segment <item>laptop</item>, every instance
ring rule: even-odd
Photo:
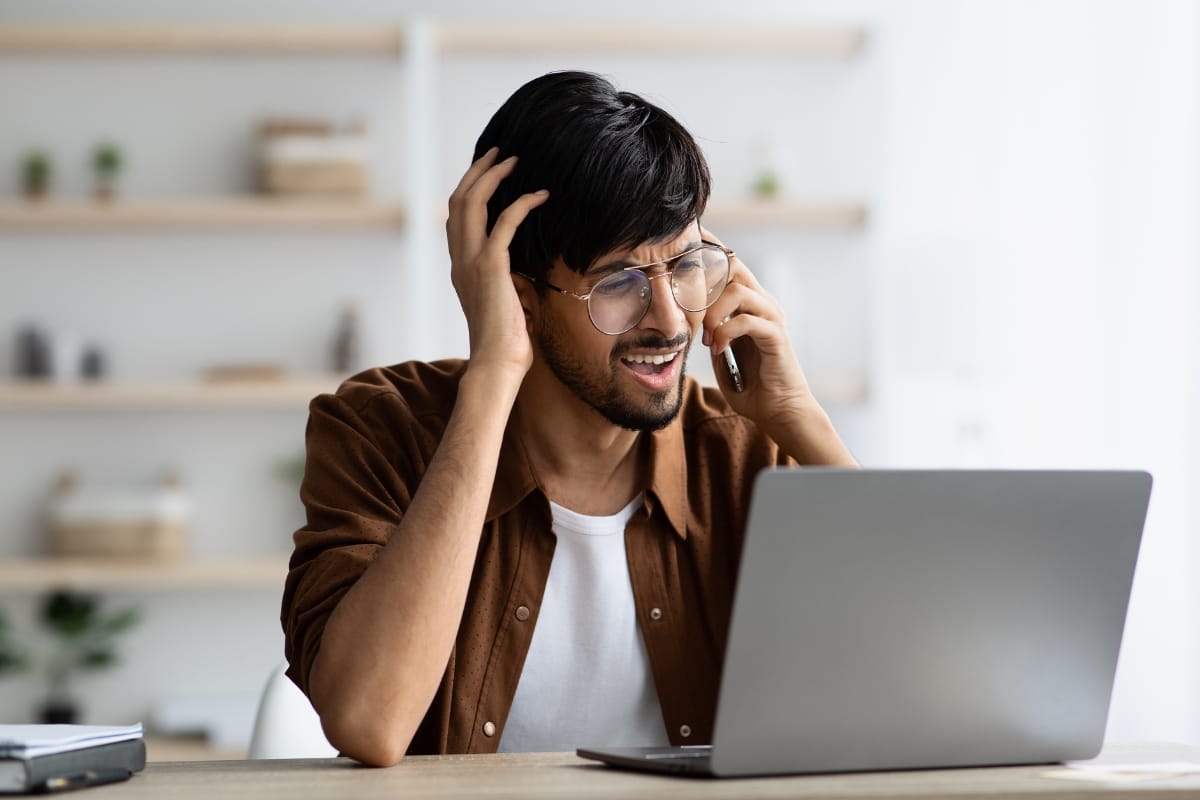
[[[580,749],[578,755],[619,767],[710,776],[739,776],[1048,763],[1095,757],[1103,742],[1117,659],[1151,486],[1151,475],[1135,471],[922,471],[783,468],[764,471],[756,478],[735,596],[711,747]]]

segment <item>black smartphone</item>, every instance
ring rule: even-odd
[[[744,382],[740,368],[733,353],[731,346],[727,346],[723,352],[728,375],[733,385],[734,391],[739,393],[744,391]]]

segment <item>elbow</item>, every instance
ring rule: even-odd
[[[371,767],[388,767],[396,765],[403,759],[424,716],[424,708],[420,708],[401,692],[364,687],[357,681],[330,680],[330,676],[341,674],[341,670],[318,657],[310,675],[310,700],[319,717],[326,740],[343,755]]]
[[[405,751],[386,742],[363,742],[361,750],[357,752],[346,750],[345,755],[362,764],[369,767],[389,767],[396,766],[403,758]]]
[[[376,709],[361,713],[320,713],[322,727],[328,741],[342,754],[367,766],[378,767],[391,767],[399,763],[406,753],[415,732],[415,726],[396,720]]]

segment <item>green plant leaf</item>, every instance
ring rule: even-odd
[[[43,604],[41,617],[44,624],[57,634],[67,638],[78,637],[88,632],[95,624],[98,608],[98,600],[94,595],[60,590],[49,594]]]
[[[126,631],[135,626],[140,620],[140,610],[131,606],[99,621],[98,632],[103,635],[110,636]]]
[[[0,674],[22,672],[28,669],[29,665],[29,659],[25,654],[15,649],[8,646],[0,646]]]
[[[72,679],[81,671],[107,669],[120,662],[114,640],[141,620],[141,611],[136,607],[125,608],[111,613],[103,613],[101,596],[94,594],[59,590],[47,594],[42,601],[41,622],[57,640],[55,650],[49,655],[44,667],[45,676],[52,693],[63,693],[69,689]]]
[[[121,167],[123,159],[121,150],[113,143],[104,143],[97,146],[93,154],[93,168],[100,174],[111,176],[118,172]]]
[[[27,181],[36,181],[43,182],[47,180],[52,170],[52,164],[48,156],[43,151],[34,151],[27,154],[23,163],[23,172]]]
[[[110,667],[117,663],[117,658],[114,651],[107,649],[92,649],[81,654],[78,663],[81,668],[86,669],[101,669]]]

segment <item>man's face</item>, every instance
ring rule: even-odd
[[[586,302],[551,291],[545,294],[533,333],[534,343],[544,362],[563,384],[612,423],[631,430],[656,430],[672,422],[681,407],[686,352],[703,318],[703,312],[684,312],[672,297],[669,277],[651,281],[652,303],[640,323],[626,333],[614,336],[599,332],[590,321]],[[699,226],[694,222],[679,236],[667,242],[650,243],[605,254],[582,277],[558,261],[546,277],[550,283],[585,295],[600,278],[623,267],[667,260],[700,244]],[[660,274],[665,268],[661,264],[647,271],[650,276]]]

